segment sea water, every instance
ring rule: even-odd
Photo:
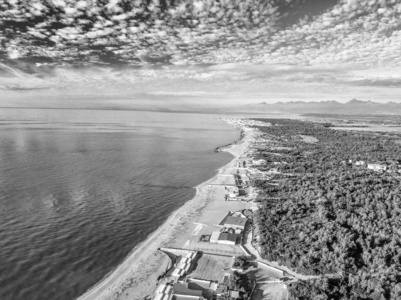
[[[224,145],[238,138],[239,132],[221,122],[218,115],[104,110],[36,109],[0,108],[0,300],[54,300],[75,299],[117,266],[137,244],[143,241],[165,221],[171,213],[195,195],[194,186],[213,176],[218,168],[229,162],[232,158],[228,153],[212,151],[218,146]]]

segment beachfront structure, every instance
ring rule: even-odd
[[[219,237],[217,243],[221,244],[230,245],[236,245],[237,235],[232,233],[226,232],[224,232],[219,235]]]
[[[191,267],[192,264],[196,257],[197,253],[196,251],[190,251],[181,256],[179,256],[175,265],[175,269],[173,271],[170,276],[173,280],[175,282],[176,282],[181,279],[180,278],[184,277]]]
[[[224,221],[223,226],[230,228],[244,230],[246,226],[248,220],[247,218],[237,217],[227,216],[225,220]]]
[[[239,201],[239,199],[235,197],[226,197],[226,199],[224,200],[229,201]]]
[[[242,187],[243,183],[241,176],[237,174],[233,174],[236,186],[238,187]]]
[[[200,279],[189,278],[188,281],[188,288],[193,289],[201,290],[204,291],[208,291],[203,294],[203,297],[208,298],[213,298],[214,293],[217,289],[219,285],[220,284],[216,281]]]
[[[157,288],[155,298],[154,296],[153,300],[173,300],[171,299],[178,300],[200,300],[204,299],[202,296],[202,291],[200,290],[189,289],[185,284],[181,283],[176,283],[172,285],[168,284],[162,284]]]
[[[202,295],[203,295],[202,291],[200,290],[189,289],[185,284],[181,283],[175,283],[173,286],[173,292],[175,299],[180,300],[187,300],[191,299],[198,300],[203,299]]]
[[[172,292],[168,296],[163,294],[158,294],[153,300],[163,300],[167,299],[180,300],[209,300],[216,299],[225,300],[229,299],[232,300],[236,299],[240,299],[240,295],[238,290],[234,289],[234,287],[228,284],[224,283],[220,283],[216,281],[197,279],[188,278],[188,280],[170,285]]]
[[[174,280],[176,282],[182,277],[185,275],[185,271],[181,269],[176,268],[172,273],[171,276]]]
[[[213,231],[209,241],[211,242],[209,243],[218,243],[218,240],[221,232],[219,231]]]
[[[228,197],[233,198],[237,197],[236,196],[236,194],[232,192],[229,192],[228,195]]]
[[[173,299],[173,289],[171,285],[164,284],[160,284],[162,285],[159,285],[155,292],[155,298],[154,296],[153,300],[169,300]]]
[[[252,165],[257,166],[263,166],[267,165],[267,161],[264,159],[257,159],[259,160],[254,160],[252,161]]]
[[[173,294],[158,294],[152,299],[157,300],[172,300],[174,296]]]
[[[214,231],[211,236],[210,241],[210,243],[219,244],[231,245],[235,245],[236,243],[237,238],[237,234],[229,232],[226,232]]]
[[[387,166],[382,164],[369,164],[368,163],[367,168],[377,172],[384,171],[388,170],[387,169]]]
[[[237,195],[234,192],[230,191],[229,190],[228,194],[225,195],[225,200],[228,201],[238,201]]]
[[[238,196],[246,196],[247,194],[247,193],[246,189],[242,188],[239,188],[238,191]]]
[[[164,284],[160,284],[156,290],[156,294],[170,294],[172,293],[172,289],[171,285]]]

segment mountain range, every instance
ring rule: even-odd
[[[151,102],[137,101],[127,101],[123,104],[106,106],[97,104],[95,106],[101,109],[129,109],[167,111],[190,111],[208,113],[245,113],[254,114],[263,113],[308,114],[336,114],[359,115],[363,114],[374,115],[401,115],[401,103],[392,102],[382,103],[353,99],[345,103],[334,101],[315,101],[307,102],[301,101],[279,102],[270,104],[265,102],[245,105],[233,105],[229,106],[223,103],[212,108],[201,104],[201,96],[198,105],[194,105],[194,101],[184,101],[187,99],[182,99],[182,101],[173,101],[175,97],[171,95],[167,102],[165,97],[155,95],[149,96],[142,99],[144,99],[151,99]],[[40,68],[31,63],[16,60],[11,63],[8,61],[0,60],[0,90],[17,91],[46,89],[52,86],[52,81],[48,78],[53,78],[55,66],[50,64]],[[79,68],[71,66],[72,69]],[[71,104],[66,103],[67,106]]]
[[[250,113],[295,113],[306,114],[310,113],[315,114],[347,114],[351,115],[368,114],[385,114],[396,115],[401,114],[401,104],[393,102],[384,103],[380,103],[369,101],[364,101],[353,99],[345,103],[342,103],[335,101],[307,102],[301,101],[279,102],[271,104],[264,102],[253,104],[239,106],[232,108],[235,112]]]

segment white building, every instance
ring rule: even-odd
[[[253,165],[258,166],[263,166],[267,164],[266,160],[262,159],[258,159],[260,160],[253,160],[252,163]]]
[[[218,243],[218,240],[220,235],[220,231],[213,231],[209,241],[211,242],[209,243]]]
[[[237,238],[236,234],[228,233],[229,232],[224,232],[219,235],[218,243],[220,244],[231,245],[235,245],[236,243]]]
[[[238,229],[244,230],[246,226],[247,222],[247,218],[237,217],[228,216],[225,220],[224,222],[224,226],[229,228]]]
[[[155,295],[154,300],[172,300],[174,296],[173,294],[156,294],[156,297]]]
[[[236,244],[237,236],[236,234],[225,232],[214,231],[211,236],[210,241],[210,243],[219,244],[230,245],[234,245]]]
[[[367,168],[377,172],[381,171],[385,171],[387,170],[387,166],[386,165],[378,164],[369,164],[368,163]]]
[[[155,297],[152,299],[157,300],[171,300],[173,297],[173,293],[172,295],[173,290],[171,285],[170,285],[163,284],[159,285],[155,292]]]

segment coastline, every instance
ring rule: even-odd
[[[224,151],[229,153],[234,157],[227,164],[218,169],[216,174],[211,178],[195,186],[196,192],[195,196],[171,214],[165,222],[142,242],[135,247],[131,251],[121,264],[112,271],[105,275],[105,277],[76,299],[81,300],[99,300],[142,299],[152,295],[158,276],[163,273],[170,263],[169,257],[156,250],[161,247],[176,242],[179,237],[188,233],[188,225],[201,216],[204,209],[215,197],[221,193],[218,188],[211,185],[219,180],[219,175],[236,163],[236,161],[241,155],[249,144],[246,132],[242,128],[236,128],[240,130],[240,138],[234,142],[226,146],[218,147],[219,151]],[[227,124],[229,127],[233,124]]]

